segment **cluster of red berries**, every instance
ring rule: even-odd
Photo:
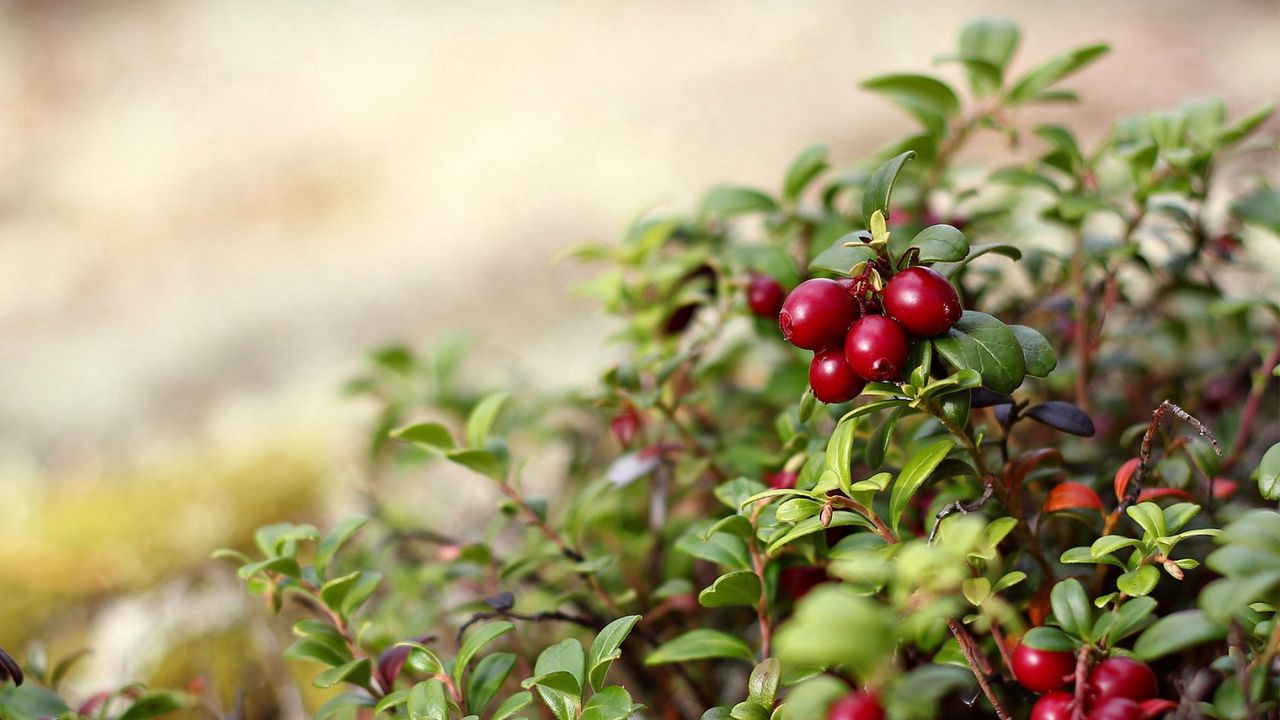
[[[1126,657],[1104,659],[1088,673],[1083,696],[1087,720],[1143,720],[1145,714],[1141,703],[1157,698],[1158,682],[1153,672],[1145,663]],[[1014,676],[1023,686],[1042,695],[1032,709],[1031,720],[1071,720],[1075,709],[1075,694],[1064,689],[1073,681],[1076,661],[1072,653],[1037,649],[1019,644],[1012,657]]]
[[[826,403],[846,402],[860,394],[866,382],[896,380],[906,363],[910,337],[932,337],[946,332],[963,315],[958,293],[946,278],[928,267],[916,266],[897,272],[879,293],[874,290],[868,274],[837,280],[817,278],[804,281],[780,303],[779,324],[784,338],[797,347],[815,351],[809,370],[809,382],[816,398]],[[762,316],[776,308],[782,290],[773,279],[757,275],[747,291],[752,310]]]

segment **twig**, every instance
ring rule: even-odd
[[[1151,421],[1143,437],[1139,454],[1139,464],[1130,479],[1123,498],[1115,513],[1117,519],[1131,505],[1135,502],[1141,491],[1144,479],[1150,467],[1151,445],[1154,436],[1158,430],[1160,422],[1167,413],[1171,413],[1194,427],[1200,435],[1208,440],[1218,454],[1223,454],[1219,442],[1210,430],[1196,418],[1168,400],[1164,400],[1153,412]]]
[[[984,478],[984,488],[982,494],[973,501],[956,501],[945,506],[938,511],[935,517],[935,521],[929,534],[928,543],[932,544],[935,540],[940,528],[940,524],[943,519],[955,513],[966,514],[979,510],[989,501],[994,491],[995,477],[987,474]]]
[[[752,510],[751,519],[752,532],[748,544],[748,548],[753,571],[757,575],[760,585],[760,592],[757,607],[757,611],[761,641],[761,659],[771,657],[771,648],[772,628],[768,605],[768,584],[765,574],[765,560],[759,550],[756,529],[759,516],[765,505],[758,502]]]
[[[987,675],[991,672],[991,667],[985,656],[980,652],[972,635],[956,619],[948,619],[948,625],[952,633],[956,638],[975,678],[987,699],[992,705],[998,718],[1002,720],[1010,720],[1011,717],[1003,707],[998,698],[988,683]]]
[[[505,610],[475,612],[466,622],[461,625],[456,634],[456,642],[460,647],[465,632],[469,627],[477,622],[501,617],[525,621],[536,622],[561,621],[575,624],[598,631],[605,625],[598,619],[575,615],[559,611],[550,611],[531,614],[526,614]]]
[[[1072,712],[1072,720],[1085,720],[1085,710],[1084,712],[1087,684],[1088,660],[1093,646],[1085,643],[1078,652],[1077,661],[1074,676],[1075,689]]]

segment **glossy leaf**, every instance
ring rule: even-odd
[[[890,499],[890,526],[896,531],[903,515],[911,499],[947,455],[954,446],[954,442],[949,436],[932,442],[913,452],[903,468],[893,486]]]
[[[470,662],[479,651],[498,638],[514,630],[515,626],[510,621],[496,621],[482,624],[474,627],[464,638],[457,655],[452,672],[454,683],[461,686],[462,676]]]
[[[1138,638],[1133,647],[1134,655],[1139,659],[1145,661],[1153,661],[1170,654],[1183,651],[1200,644],[1225,637],[1226,629],[1213,623],[1199,610],[1185,610],[1167,615],[1159,619],[1145,630]]]
[[[1031,406],[1024,411],[1024,415],[1052,428],[1074,435],[1084,437],[1092,437],[1095,433],[1095,426],[1089,415],[1079,408],[1069,402],[1050,400],[1038,405]]]
[[[1088,597],[1079,581],[1072,577],[1054,584],[1050,594],[1050,601],[1054,617],[1065,632],[1085,640],[1091,640],[1092,620],[1092,608]]]
[[[1019,104],[1032,100],[1037,94],[1070,75],[1077,72],[1109,51],[1109,46],[1105,44],[1095,44],[1076,49],[1059,55],[1052,58],[1026,74],[1015,82],[1006,94],[1006,98],[1013,104]]]
[[[702,606],[711,608],[737,606],[755,607],[759,602],[761,591],[759,578],[753,571],[741,570],[723,575],[699,594],[698,599]]]
[[[614,620],[599,632],[590,647],[588,673],[591,686],[597,690],[604,687],[605,679],[612,662],[621,657],[621,646],[637,622],[641,619],[641,615],[629,615]]]
[[[872,216],[876,211],[880,211],[887,216],[893,187],[898,175],[906,161],[916,156],[914,150],[902,153],[883,164],[872,173],[865,188],[862,203],[864,222],[869,223]]]
[[[485,657],[477,663],[468,680],[466,691],[467,708],[474,712],[480,712],[484,710],[510,674],[516,663],[516,656],[511,653],[496,653]]]
[[[663,644],[651,653],[645,660],[646,665],[653,665],[704,659],[721,658],[751,660],[754,654],[750,647],[740,638],[715,630],[703,628],[690,631]]]
[[[847,276],[856,265],[876,259],[876,253],[874,249],[868,245],[862,244],[847,247],[844,243],[857,241],[855,236],[845,236],[821,253],[810,262],[809,267],[811,271],[821,270],[840,276]]]
[[[862,83],[863,88],[883,95],[917,119],[931,136],[940,137],[947,133],[947,119],[959,113],[960,104],[955,92],[945,83],[933,77],[914,74],[892,74],[869,79]]]
[[[418,683],[411,688],[407,702],[408,715],[410,720],[449,720],[448,705],[444,684],[435,678],[426,681]]]
[[[1056,355],[1052,347],[1045,337],[1035,329],[1022,325],[1009,325],[1022,349],[1026,374],[1038,378],[1045,378],[1056,368],[1057,362]]]
[[[1025,363],[1021,346],[1012,330],[997,319],[984,313],[966,310],[958,322],[945,335],[932,340],[934,347],[954,368],[976,370],[982,377],[984,386],[997,393],[1009,393],[1021,386],[1025,373]]]
[[[508,393],[499,393],[483,398],[471,411],[467,420],[465,435],[467,439],[468,446],[472,448],[483,448],[494,423],[509,397]]]
[[[1271,501],[1280,500],[1280,443],[1276,443],[1267,450],[1259,464],[1257,472],[1259,490],[1264,499]]]
[[[957,262],[965,259],[969,251],[969,245],[963,234],[956,228],[950,225],[938,224],[926,228],[919,232],[910,242],[910,246],[919,248],[920,254],[919,258],[921,262],[927,263],[938,262]]]

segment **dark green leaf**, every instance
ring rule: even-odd
[[[1280,500],[1280,443],[1276,443],[1269,448],[1263,456],[1257,470],[1259,490],[1264,499],[1271,501]]]
[[[364,687],[369,686],[371,671],[371,664],[368,658],[357,659],[326,671],[317,676],[313,681],[314,686],[320,688],[329,688],[343,682]]]
[[[1159,571],[1152,565],[1143,565],[1135,570],[1122,574],[1117,580],[1117,588],[1122,592],[1132,597],[1139,597],[1148,595],[1155,587],[1159,579]]]
[[[864,190],[862,201],[862,207],[864,223],[869,223],[872,215],[877,211],[881,211],[887,218],[893,184],[906,161],[916,156],[915,151],[906,151],[881,165],[871,175]]]
[[[440,680],[431,679],[416,684],[411,688],[408,698],[407,705],[409,720],[449,720],[448,705],[445,686]]]
[[[579,720],[626,720],[632,716],[637,706],[633,705],[631,697],[625,689],[619,686],[609,686],[596,693],[584,706]]]
[[[619,618],[611,622],[597,634],[590,648],[589,657],[589,679],[592,687],[598,690],[604,686],[606,675],[613,661],[621,657],[621,646],[637,622],[641,619],[641,615],[632,615]]]
[[[322,577],[326,574],[328,565],[340,548],[366,524],[367,518],[354,517],[343,521],[326,534],[317,547],[314,563],[317,571]]]
[[[911,499],[954,446],[954,441],[949,436],[935,441],[913,452],[905,464],[893,486],[890,499],[890,525],[895,531]]]
[[[966,310],[960,320],[944,335],[932,340],[934,347],[950,364],[959,369],[969,368],[978,371],[983,379],[983,385],[994,392],[1009,393],[1020,386],[1025,376],[1025,362],[1022,349],[1014,332],[997,319],[984,313]]]
[[[1072,577],[1057,583],[1051,590],[1050,599],[1054,617],[1065,632],[1087,641],[1091,639],[1092,621],[1092,609],[1088,597],[1079,581]]]
[[[699,594],[698,599],[702,606],[711,608],[737,606],[754,607],[759,603],[761,592],[759,577],[751,570],[739,570],[721,576]]]
[[[1180,652],[1205,642],[1221,639],[1227,634],[1225,629],[1209,621],[1200,610],[1185,610],[1162,617],[1145,630],[1138,638],[1134,645],[1134,655],[1144,661],[1152,661],[1173,653]]]
[[[926,228],[916,235],[909,245],[919,248],[920,252],[919,258],[922,263],[945,262],[957,262],[965,259],[969,251],[969,245],[964,236],[958,229],[950,225],[938,224]]]
[[[521,691],[509,697],[500,704],[492,716],[491,720],[507,720],[512,717],[518,712],[531,705],[533,701],[532,693],[525,691]]]
[[[1038,378],[1046,378],[1056,367],[1057,359],[1054,350],[1045,337],[1035,329],[1022,325],[1010,325],[1009,327],[1013,332],[1023,352],[1026,374]]]
[[[511,653],[496,653],[485,657],[477,663],[468,680],[466,691],[467,709],[473,712],[482,712],[506,680],[516,663],[516,656]]]
[[[1057,628],[1050,626],[1040,626],[1031,629],[1023,637],[1021,642],[1033,648],[1058,652],[1075,652],[1078,642]]]
[[[663,644],[649,655],[644,662],[648,665],[653,665],[702,659],[721,658],[751,660],[754,654],[749,646],[739,638],[716,630],[703,628],[690,631]]]
[[[498,638],[514,630],[514,625],[507,621],[497,621],[480,625],[471,630],[464,639],[457,655],[454,665],[452,674],[455,684],[461,685],[462,676],[470,662],[479,651]]]
[[[451,451],[447,455],[448,459],[469,469],[501,483],[505,481],[505,472],[502,463],[495,454],[486,450],[472,449]]]
[[[809,267],[811,271],[820,270],[843,276],[848,276],[852,268],[861,263],[876,259],[876,251],[868,245],[862,244],[847,248],[844,243],[849,242],[861,242],[856,235],[851,234],[843,237],[830,247],[822,252],[810,262]]]
[[[1146,626],[1154,618],[1153,613],[1156,606],[1156,601],[1149,597],[1136,597],[1125,602],[1119,609],[1112,612],[1114,619],[1109,625],[1104,634],[1108,645],[1113,646],[1133,633]]]
[[[118,720],[142,720],[185,708],[187,704],[180,695],[170,692],[151,692],[134,702],[124,713],[119,716]]]

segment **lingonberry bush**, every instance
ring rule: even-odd
[[[319,663],[315,686],[339,689],[315,717],[460,718],[846,720],[980,717],[1108,720],[1164,717],[1277,717],[1280,573],[1280,406],[1273,378],[1280,358],[1280,310],[1267,269],[1253,266],[1247,246],[1280,233],[1280,194],[1269,185],[1275,143],[1256,138],[1270,108],[1231,121],[1217,100],[1119,121],[1092,147],[1057,123],[1023,127],[1022,108],[1077,100],[1060,82],[1107,52],[1102,44],[1058,54],[1014,79],[1006,72],[1020,38],[1015,26],[986,20],[966,27],[952,56],[967,78],[967,98],[932,75],[895,73],[863,83],[907,111],[920,128],[867,164],[831,173],[826,148],[809,147],[790,166],[777,193],[727,184],[710,190],[694,214],[642,217],[619,244],[584,246],[576,256],[606,267],[585,289],[621,320],[622,359],[590,394],[561,398],[474,392],[462,380],[456,346],[423,356],[403,347],[381,348],[349,389],[380,406],[369,447],[368,515],[328,529],[282,523],[261,529],[252,552],[222,551],[275,612],[301,613],[287,657]],[[495,508],[459,507],[447,493],[428,502],[470,518],[471,531],[454,538],[426,528],[403,490],[445,463],[461,466],[494,490]],[[554,448],[564,459],[562,488],[545,498],[521,482],[526,460]],[[1009,145],[995,166],[956,161],[969,139],[986,134]],[[4,691],[6,718],[55,714],[17,710],[18,687]],[[100,716],[140,719],[139,703]]]

